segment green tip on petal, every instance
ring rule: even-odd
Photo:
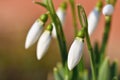
[[[106,3],[109,4],[111,3],[111,0],[106,0]]]
[[[51,32],[53,28],[52,24],[49,24],[46,29],[47,30]]]
[[[117,1],[118,0],[112,0],[111,3],[114,7],[115,5]]]
[[[116,0],[106,0],[107,5],[108,4],[112,4],[114,7],[117,1],[118,0]]]
[[[99,0],[97,4],[96,5],[96,9],[97,7],[98,11],[101,11],[103,6],[103,4],[101,0]]]
[[[106,16],[105,15],[106,22],[110,22],[111,18],[112,17]]]
[[[60,6],[61,9],[66,10],[67,8],[67,3],[65,2],[63,2]]]
[[[82,38],[86,37],[85,36],[85,29],[83,28],[78,32],[77,37]]]
[[[44,14],[40,16],[40,20],[44,22],[45,23],[47,21],[48,17],[48,15],[46,14]]]

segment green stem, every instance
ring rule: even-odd
[[[78,30],[77,24],[76,13],[75,8],[75,4],[74,0],[69,0],[71,8],[72,16],[73,20],[74,32],[74,37],[76,37]],[[79,66],[76,66],[73,70],[72,80],[77,80],[78,76],[78,72],[77,67]]]
[[[85,32],[87,45],[90,57],[91,68],[92,72],[92,76],[93,80],[96,80],[96,75],[95,62],[95,55],[94,55],[92,46],[90,40],[87,28],[85,29],[86,31]]]
[[[105,27],[103,37],[102,44],[100,50],[100,55],[101,53],[100,60],[100,64],[103,62],[105,54],[105,52],[108,40],[110,32],[110,27],[111,29],[110,25],[111,27],[112,16],[105,16]],[[109,4],[111,3],[114,7],[115,5],[117,1],[118,0],[111,0],[113,1],[109,0],[106,0],[106,3]]]
[[[83,28],[84,28],[86,40],[89,53],[90,57],[91,68],[92,72],[92,76],[93,80],[94,80],[98,79],[96,77],[96,72],[95,61],[95,57],[92,47],[89,36],[88,31],[88,23],[86,13],[84,9],[81,5],[78,5],[78,12],[79,20]]]
[[[117,61],[114,61],[111,66],[110,71],[111,69],[110,78],[111,80],[115,78],[117,79],[118,77],[118,68]]]
[[[64,33],[62,29],[62,25],[57,15],[56,14],[52,1],[53,0],[47,0],[47,7],[50,13],[51,18],[55,26],[58,40],[59,45],[60,49],[61,55],[63,65],[64,67],[67,61],[67,52],[68,54],[67,50],[66,41],[64,35]]]
[[[76,17],[75,4],[74,0],[69,0],[72,12],[73,23],[74,29],[74,36],[76,37],[78,30],[77,21]]]
[[[110,32],[110,27],[111,29],[110,25],[111,27],[111,16],[106,16],[105,19],[105,27],[103,37],[102,44],[100,50],[100,56],[101,54],[100,59],[100,63],[102,63],[104,59],[105,53],[106,48],[109,36]]]
[[[73,71],[72,75],[73,73],[72,78],[71,80],[78,80],[78,73],[79,75],[78,71],[78,67],[76,66],[73,70]]]

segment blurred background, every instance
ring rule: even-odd
[[[58,42],[54,39],[53,39],[49,49],[43,59],[39,61],[36,58],[36,44],[35,44],[27,50],[25,50],[24,46],[27,33],[31,26],[38,17],[42,14],[46,12],[46,10],[40,6],[37,5],[32,2],[32,0],[1,0],[0,3],[0,80],[53,80],[52,73],[51,75],[54,66],[55,67],[57,62],[60,62],[60,58],[59,49],[57,43]],[[107,56],[109,56],[111,60],[111,62],[115,59],[117,59],[120,65],[119,59],[120,60],[120,34],[119,29],[120,31],[120,17],[119,19],[120,13],[120,0],[118,0],[117,5],[116,3],[115,11],[113,16],[113,20],[111,28],[110,36],[108,44],[106,54],[107,52]],[[73,40],[73,33],[72,18],[71,14],[70,5],[68,5],[67,14],[65,22],[64,27],[65,34],[68,47],[68,49],[70,45]],[[91,37],[92,44],[96,41],[98,41],[100,43],[101,43],[103,31],[104,29],[104,17],[103,14],[100,20],[99,25],[97,29],[93,34]],[[88,15],[90,12],[94,7],[97,1],[93,0],[76,0],[76,4],[78,4],[79,3],[83,5]],[[85,49],[85,55],[86,67],[89,67],[89,59],[87,51],[87,49]],[[63,0],[53,0],[56,9]],[[80,28],[80,23],[79,26]]]

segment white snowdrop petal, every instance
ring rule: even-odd
[[[37,47],[37,59],[40,60],[45,54],[49,46],[51,39],[51,35],[50,31],[48,31],[46,30],[41,36],[38,42]]]
[[[56,13],[62,24],[63,26],[65,19],[65,15],[66,15],[65,11],[64,11],[60,8],[59,8]],[[54,23],[53,25],[52,23],[53,27],[52,35],[55,39],[56,37],[56,31]]]
[[[90,14],[88,17],[88,32],[90,36],[96,28],[99,20],[100,12],[95,8]]]
[[[57,36],[56,31],[55,25],[52,23],[53,28],[52,32],[52,36],[55,38]]]
[[[66,11],[64,11],[60,8],[59,8],[56,13],[60,20],[63,25],[65,20],[65,14],[66,16],[65,12]]]
[[[25,45],[26,50],[28,48],[36,42],[40,36],[41,33],[43,29],[43,24],[45,24],[41,21],[36,20],[35,22],[30,29],[27,35]]]
[[[102,11],[105,16],[111,16],[114,11],[114,7],[110,4],[106,4],[108,5],[104,6],[103,11]]]
[[[72,70],[79,62],[81,58],[82,54],[83,47],[84,43],[82,39],[78,38],[76,38],[72,44],[69,51],[68,56],[68,66],[69,70]]]

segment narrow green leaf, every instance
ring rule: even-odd
[[[97,41],[94,46],[94,50],[95,60],[96,74],[97,77],[98,75],[100,62],[100,56],[99,49]]]
[[[88,71],[86,70],[85,69],[83,75],[84,73],[83,78],[82,80],[89,80],[88,75]]]
[[[78,70],[77,66],[73,69],[72,80],[78,80]]]
[[[111,72],[110,76],[111,78],[109,79],[114,80],[112,79],[117,78],[118,74],[116,73],[118,73],[117,69],[118,71],[117,66],[117,62],[115,60],[112,64],[110,70],[111,68]]]
[[[83,55],[82,57],[78,65],[77,64],[78,68],[78,72],[83,72],[85,68],[84,63]]]
[[[70,77],[71,73],[68,69],[66,64],[63,68],[63,65],[60,63],[58,63],[57,66],[58,71],[62,78],[63,76],[64,80],[70,80]]]
[[[54,68],[54,76],[55,80],[64,80],[64,79],[60,74],[57,68]]]
[[[115,77],[111,80],[119,80],[117,79],[119,78]]]
[[[105,24],[103,37],[101,46],[100,51],[100,63],[102,63],[104,59],[105,55],[105,51],[107,46],[107,44],[109,37],[111,28],[111,24],[112,18],[111,16],[106,16],[105,19]]]
[[[99,49],[98,42],[95,42],[94,48],[95,58],[96,63],[99,63],[100,53],[99,54]]]
[[[64,69],[61,63],[57,63],[57,68],[61,76],[64,77]]]
[[[107,56],[104,61],[103,62],[103,63],[100,68],[99,71],[98,80],[111,80],[109,79],[110,77],[110,69],[109,58]]]
[[[90,80],[88,75],[88,71],[87,70],[83,70],[85,71],[79,73],[79,79],[77,80]]]
[[[47,8],[46,4],[45,4],[41,2],[33,1],[34,3],[39,5],[47,9]]]

